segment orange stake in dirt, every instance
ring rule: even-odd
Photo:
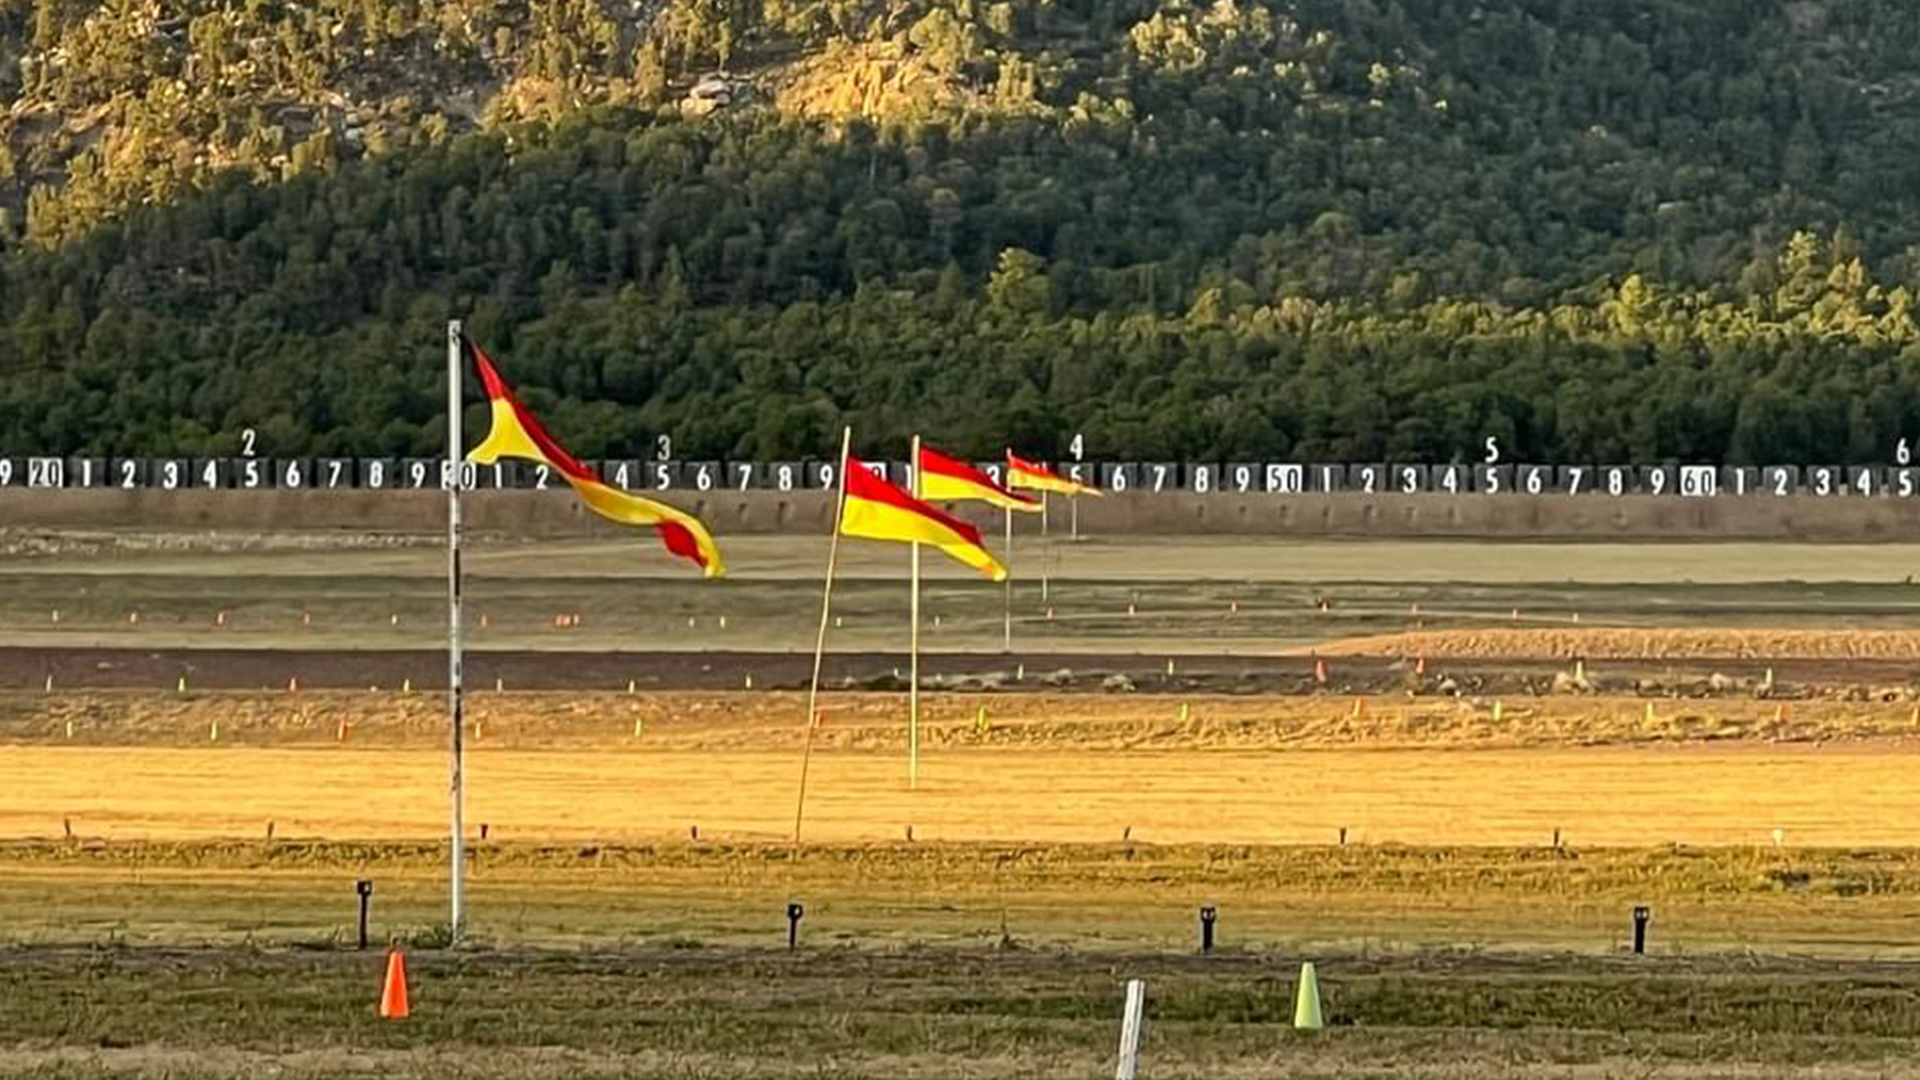
[[[299,686],[297,677],[290,677],[287,686],[287,692],[291,694],[298,692]]]
[[[1324,660],[1316,659],[1314,667],[1314,678],[1316,683],[1321,684],[1325,684],[1328,680],[1328,674],[1326,665]]]
[[[387,1019],[405,1019],[410,1015],[403,953],[396,949],[390,952],[379,1009],[379,1017]]]

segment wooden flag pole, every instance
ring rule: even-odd
[[[462,430],[462,371],[465,348],[462,322],[450,319],[447,330],[448,423],[448,471],[444,479],[448,495],[448,593],[449,701],[451,773],[450,787],[451,803],[450,846],[451,868],[449,937],[457,944],[464,934],[464,834],[462,600],[460,465],[464,457]]]
[[[851,427],[843,427],[843,439],[835,478],[838,485],[834,514],[830,525],[831,536],[821,615],[817,635],[805,720],[806,738],[797,800],[793,840],[796,850],[800,844],[808,773],[816,729],[817,703],[824,651],[830,619],[831,592],[837,563],[837,553],[846,496],[846,471],[850,455]]]
[[[921,544],[915,540],[911,545],[910,656],[909,718],[909,790],[917,790],[917,780],[919,708],[919,655],[920,611]],[[917,434],[912,438],[909,474],[910,495],[917,500],[921,497],[921,480],[920,476],[921,438]]]

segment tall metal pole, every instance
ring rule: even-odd
[[[1049,559],[1053,550],[1048,530],[1049,493],[1043,490],[1041,494],[1041,520],[1043,544],[1041,582],[1041,601],[1044,605],[1050,600],[1049,577]]]
[[[1003,583],[1003,651],[1011,654],[1011,600],[1012,578],[1010,573]],[[1005,545],[1008,565],[1011,566],[1014,542],[1013,529],[1013,512],[1010,506],[1004,509],[1005,515]]]
[[[917,540],[911,544],[910,652],[909,729],[909,790],[917,790],[918,729],[919,713],[919,658],[921,546]],[[914,435],[911,443],[910,492],[917,501],[921,493],[921,441],[919,435]]]
[[[837,553],[847,488],[845,476],[850,456],[851,428],[843,428],[843,440],[836,473],[838,488],[833,517],[830,524],[831,534],[828,563],[807,704],[805,723],[806,736],[802,770],[797,798],[793,840],[796,850],[800,842],[809,767],[817,720],[817,700],[825,645],[830,617],[831,594],[837,561]]]
[[[464,458],[462,428],[462,372],[465,347],[461,321],[450,320],[447,335],[448,415],[448,468],[445,481],[448,497],[449,706],[451,733],[451,809],[450,842],[451,868],[449,939],[457,943],[464,933],[463,678],[462,656],[461,467]]]

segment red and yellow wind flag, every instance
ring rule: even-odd
[[[1009,450],[1007,454],[1008,488],[1020,488],[1058,493],[1070,496],[1087,495],[1103,498],[1103,493],[1096,487],[1059,475],[1042,465],[1022,459]]]
[[[1009,491],[989,475],[966,462],[956,459],[923,445],[920,450],[918,485],[920,498],[930,501],[957,501],[978,500],[1007,509],[1028,512],[1041,512],[1042,506],[1038,500]]]
[[[867,466],[849,455],[845,462],[845,498],[839,524],[840,534],[871,539],[924,543],[938,548],[949,556],[990,576],[995,581],[1005,580],[1007,572],[985,547],[975,527],[945,514],[872,473]]]
[[[697,519],[665,504],[624,492],[603,483],[591,469],[574,459],[514,397],[483,350],[475,343],[467,341],[491,405],[492,423],[486,439],[467,456],[469,460],[488,465],[504,457],[543,463],[561,475],[590,509],[606,518],[625,524],[654,526],[670,553],[699,565],[706,577],[719,577],[725,572],[719,551],[704,526]]]

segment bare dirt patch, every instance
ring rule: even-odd
[[[1345,638],[1320,644],[1314,651],[1328,655],[1364,657],[1415,657],[1520,660],[1612,659],[1666,661],[1718,658],[1733,659],[1869,660],[1911,661],[1920,667],[1920,631],[1901,630],[1677,628],[1488,628],[1471,630],[1419,631]]]

